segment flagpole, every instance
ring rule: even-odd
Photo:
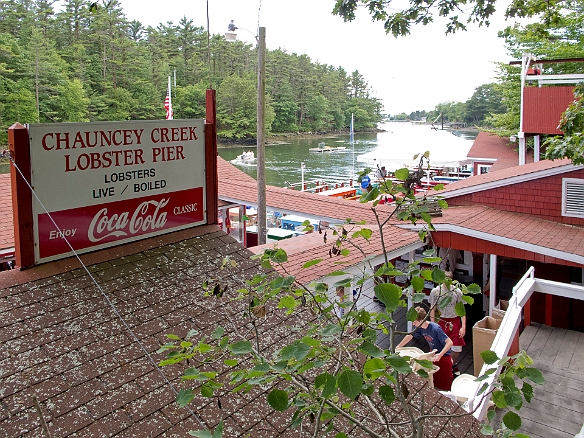
[[[173,120],[172,102],[171,95],[171,77],[169,74],[168,79],[168,84],[166,100],[165,99],[166,119],[169,120]]]

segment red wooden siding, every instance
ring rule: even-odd
[[[574,86],[550,86],[546,87],[524,87],[524,108],[523,131],[527,134],[561,134],[564,133],[557,128],[562,114],[574,99],[573,90]]]
[[[584,179],[584,169],[571,172],[539,179],[535,181],[528,181],[520,183],[482,191],[447,199],[448,205],[455,206],[484,205],[502,210],[537,216],[547,220],[567,224],[584,226],[584,218],[566,217],[561,215],[562,189],[562,178],[579,178]]]

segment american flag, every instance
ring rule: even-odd
[[[166,120],[171,120],[173,119],[173,115],[171,97],[171,79],[169,75],[168,80],[168,85],[167,92],[165,100],[164,107],[166,111]]]

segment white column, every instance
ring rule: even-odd
[[[489,307],[489,311],[488,316],[492,316],[492,311],[496,304],[495,301],[496,297],[497,275],[497,255],[491,254],[490,257],[490,286]]]
[[[536,162],[540,161],[540,135],[536,135],[534,138],[534,162]]]

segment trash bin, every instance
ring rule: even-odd
[[[473,351],[474,371],[474,375],[478,377],[484,363],[484,362],[480,354],[483,351],[491,349],[492,344],[495,338],[498,329],[501,323],[501,319],[497,319],[487,316],[476,323],[473,327]]]

